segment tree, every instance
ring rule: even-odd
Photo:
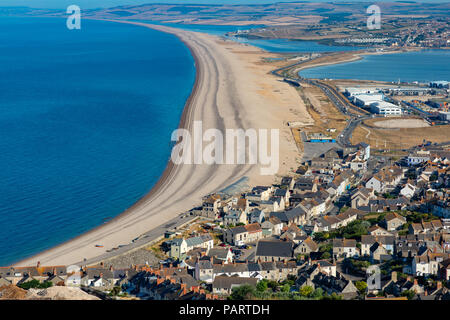
[[[112,296],[117,296],[119,293],[120,295],[121,289],[119,286],[115,286],[111,291],[109,295]]]
[[[290,285],[286,283],[287,284],[285,284],[281,287],[281,291],[284,292],[289,292],[290,290],[291,285],[290,287]]]
[[[232,293],[230,296],[230,299],[235,300],[245,300],[250,299],[255,296],[256,291],[254,287],[248,284],[245,284],[238,287],[233,288]]]
[[[325,252],[321,255],[321,259],[322,259],[326,260],[331,258],[331,256],[330,252]]]
[[[278,283],[276,281],[270,280],[268,282],[268,287],[272,289],[274,292],[278,287]]]
[[[42,283],[37,280],[34,279],[17,285],[19,287],[23,289],[27,290],[31,288],[44,289],[53,286],[53,283],[49,281],[45,281]]]
[[[305,297],[309,297],[313,292],[313,288],[310,286],[304,286],[300,288],[299,292],[301,296]]]
[[[406,297],[409,299],[407,300],[412,300],[416,294],[415,291],[411,290],[406,290],[402,292],[401,295]]]
[[[357,281],[355,284],[355,285],[358,290],[360,294],[364,294],[366,290],[367,287],[367,283],[364,281]]]
[[[318,288],[316,289],[315,289],[311,296],[313,298],[317,299],[321,299],[323,296],[324,292],[322,288]]]
[[[268,288],[268,284],[266,279],[263,279],[257,283],[256,288],[258,292],[265,292]]]

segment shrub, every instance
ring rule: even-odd
[[[247,284],[245,284],[238,287],[234,288],[233,287],[232,293],[229,298],[233,300],[246,300],[250,299],[254,297],[256,293],[256,291],[255,287]]]

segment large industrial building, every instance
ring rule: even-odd
[[[384,101],[378,101],[370,104],[370,108],[371,112],[378,114],[387,115],[401,115],[402,113],[402,109],[398,106],[394,104]]]

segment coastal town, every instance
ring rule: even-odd
[[[165,172],[155,191],[111,224],[105,223],[101,236],[84,234],[73,243],[67,243],[40,255],[50,261],[60,258],[74,263],[52,265],[38,261],[33,265],[0,266],[0,300],[232,300],[450,300],[450,140],[449,83],[446,78],[425,82],[317,79],[301,76],[299,72],[311,67],[359,59],[361,55],[380,54],[428,48],[448,47],[448,21],[440,17],[436,20],[412,24],[402,17],[388,22],[390,27],[401,25],[399,33],[392,29],[382,31],[376,41],[363,30],[354,28],[334,42],[346,45],[371,44],[370,48],[355,52],[270,54],[232,40],[164,26],[149,26],[154,29],[176,35],[189,47],[201,72],[181,120],[187,129],[194,118],[214,120],[221,111],[231,109],[232,128],[247,114],[266,113],[287,133],[282,140],[294,148],[281,150],[284,173],[269,176],[266,184],[256,184],[245,175],[253,166],[247,165],[231,170],[222,166],[186,166]],[[284,25],[228,34],[229,37],[265,38],[269,33],[283,39]],[[90,11],[93,18],[107,18],[119,9]],[[244,86],[248,95],[263,92],[258,98],[246,100],[233,90]],[[298,29],[315,37],[324,36],[329,30],[320,25],[317,30]],[[147,10],[139,6],[126,9],[139,16]],[[339,18],[331,23],[335,29],[349,26]],[[279,105],[271,101],[285,101],[286,113],[277,113]],[[273,82],[255,84],[260,76]],[[253,57],[257,62],[243,60],[240,54]],[[146,26],[142,22],[131,21],[126,23]]]
[[[371,146],[364,143],[344,148],[335,147],[302,164],[292,176],[285,176],[272,185],[256,186],[245,192],[233,194],[217,193],[204,196],[201,207],[194,208],[185,215],[190,221],[181,228],[168,229],[160,240],[153,243],[150,249],[160,260],[153,263],[136,264],[125,267],[103,262],[78,268],[59,266],[6,267],[0,268],[0,286],[4,296],[11,287],[22,290],[49,290],[54,286],[79,287],[91,294],[108,299],[171,299],[194,300],[231,298],[236,299],[395,299],[448,300],[450,296],[450,243],[449,176],[450,152],[447,147],[430,145],[418,147],[406,157],[396,161],[371,155]]]

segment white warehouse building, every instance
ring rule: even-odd
[[[402,113],[402,109],[398,106],[394,104],[384,101],[379,101],[371,104],[370,103],[371,112],[379,114],[390,115],[401,115]]]
[[[362,94],[354,96],[354,102],[356,105],[363,106],[369,106],[373,103],[383,101],[384,96],[382,93],[378,93],[376,94]]]

